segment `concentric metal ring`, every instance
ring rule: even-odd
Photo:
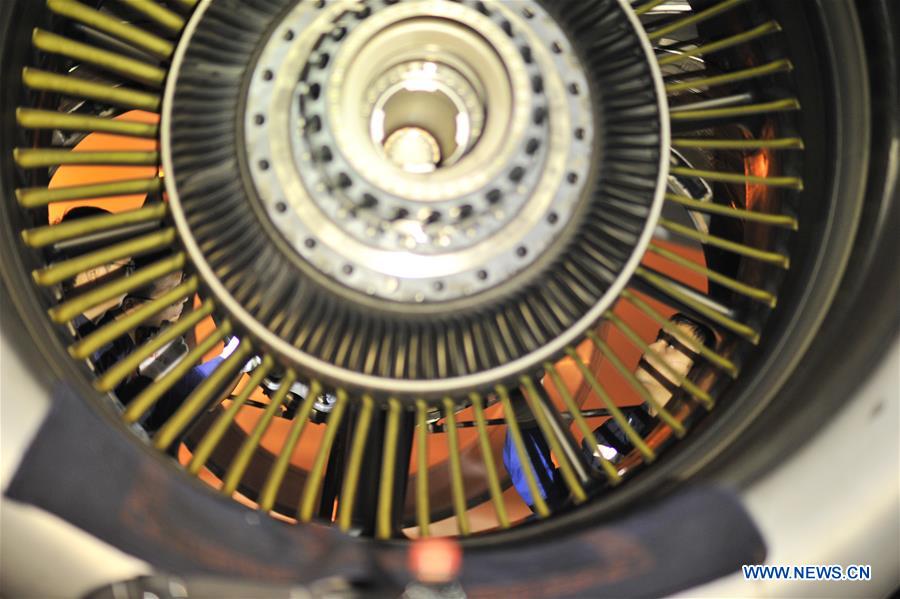
[[[348,12],[340,26],[348,45],[334,49],[334,42],[318,31],[294,39],[296,51],[284,51],[286,34],[310,8],[300,4],[265,45],[250,86],[246,124],[252,177],[273,221],[299,253],[325,273],[362,292],[395,301],[444,301],[468,296],[501,283],[535,262],[570,218],[587,182],[593,127],[588,86],[583,73],[569,60],[552,61],[549,50],[538,47],[524,59],[519,48],[531,48],[514,33],[525,25],[502,18],[509,31],[472,8],[444,2],[421,2],[393,6],[367,18],[357,31]],[[370,72],[371,64],[343,66],[367,44],[379,64],[378,52],[398,47],[399,56],[462,63],[464,71],[478,73],[480,66],[465,62],[477,59],[495,66],[476,78],[476,86],[486,89],[487,111],[493,114],[473,151],[450,167],[410,179],[404,174],[391,184],[395,169],[367,143],[366,124],[357,115],[364,103],[364,82],[351,90],[341,91],[348,72]],[[497,53],[491,61],[492,46],[459,49],[457,55],[432,50],[415,56],[405,46],[418,47],[423,15],[432,20],[453,18],[465,25],[464,34],[448,35],[450,44],[492,33]],[[284,118],[286,109],[325,103],[322,110],[308,109],[293,117],[305,125],[303,134],[292,140],[296,171],[288,163],[284,131],[297,132],[298,126]],[[299,76],[309,88],[328,90],[317,102],[296,93],[292,102],[282,92]],[[393,33],[412,19],[411,42]],[[509,90],[490,81],[509,76]],[[319,69],[317,57],[327,57],[328,70]],[[336,114],[335,96],[342,98],[341,115]],[[379,50],[369,46],[388,33]],[[328,147],[328,161],[315,159]],[[266,72],[278,73],[273,81],[263,77]],[[257,115],[273,115],[260,125]],[[367,154],[366,167],[355,154]],[[562,74],[576,93],[566,90]],[[451,26],[438,22],[436,31]]]
[[[618,160],[612,155],[581,179],[591,192],[580,201],[567,194],[575,217],[566,225],[536,236],[536,243],[556,248],[550,253],[538,251],[533,267],[509,277],[502,285],[467,297],[464,311],[452,302],[423,302],[375,302],[350,291],[354,287],[329,270],[322,278],[322,269],[303,254],[263,233],[266,223],[228,238],[207,223],[212,208],[224,217],[223,225],[253,224],[247,201],[234,198],[233,175],[239,171],[232,163],[197,171],[182,158],[197,130],[188,123],[190,82],[202,76],[187,57],[192,46],[206,43],[195,35],[197,27],[215,27],[203,17],[215,7],[203,2],[195,14],[176,53],[163,104],[163,160],[173,214],[183,242],[205,282],[234,321],[301,370],[329,382],[402,397],[458,395],[466,391],[491,387],[553,358],[582,335],[614,301],[641,257],[658,216],[667,173],[668,128],[662,84],[648,41],[624,2],[611,15],[638,53],[630,56],[642,78],[641,94],[626,106],[613,100],[627,92],[612,85],[603,89],[604,69],[592,64],[592,92],[599,85],[604,97],[593,102],[594,113],[616,124],[601,140],[596,132],[590,141],[594,156],[602,156],[605,145],[641,144],[643,160]],[[466,354],[466,338],[487,335],[497,343],[494,354]],[[550,180],[539,184],[537,193],[557,194],[566,189]],[[440,265],[439,256],[418,256],[424,271]],[[569,124],[559,130],[559,138],[582,137]],[[653,186],[630,175],[636,169],[645,174],[653,173]],[[379,250],[359,244],[361,260],[376,254]],[[180,127],[172,123],[174,103],[180,104]],[[233,158],[254,173],[252,162],[239,154]],[[284,190],[297,192],[303,185],[295,178]],[[502,327],[507,318],[513,319],[515,337]],[[540,12],[536,23],[551,23],[551,17]],[[381,330],[398,331],[397,336],[381,339]],[[250,132],[248,111],[239,118]],[[286,110],[270,116],[287,122]],[[463,352],[458,356],[441,357],[442,351]],[[564,39],[552,46],[564,49],[569,41]],[[276,167],[262,170],[290,176]],[[221,134],[231,135],[225,118]],[[553,49],[547,54],[552,58],[565,53]],[[331,30],[328,22],[322,23],[321,34]],[[532,32],[528,35],[539,42],[543,35]],[[508,13],[511,23],[524,18]],[[536,309],[540,321],[529,320]],[[511,249],[521,258],[520,245]],[[226,63],[220,72],[230,76]]]
[[[77,2],[50,2],[54,33],[38,30],[33,37],[35,65],[21,73],[28,100],[15,114],[26,144],[12,153],[20,173],[7,237],[31,248],[23,257],[42,293],[35,296],[20,263],[11,270],[26,298],[74,336],[68,353],[94,368],[93,385],[124,403],[123,420],[149,431],[160,451],[182,441],[192,454],[187,471],[221,473],[223,494],[240,493],[261,507],[308,521],[321,486],[343,476],[343,489],[320,502],[323,519],[334,519],[331,498],[339,498],[338,525],[346,531],[366,519],[362,534],[388,538],[417,523],[424,537],[430,524],[456,513],[460,536],[471,533],[465,513],[491,494],[500,529],[517,524],[505,514],[497,449],[484,406],[497,399],[522,461],[526,461],[515,423],[534,417],[576,503],[607,493],[592,482],[590,468],[602,466],[610,486],[641,470],[685,433],[692,438],[677,459],[703,451],[714,440],[696,427],[709,409],[726,403],[713,428],[728,435],[746,425],[746,399],[758,399],[759,380],[783,379],[793,368],[781,346],[807,342],[829,302],[826,296],[799,338],[770,317],[778,299],[781,316],[804,312],[793,292],[821,272],[821,259],[836,265],[819,290],[825,297],[840,277],[863,198],[808,175],[832,157],[824,143],[865,110],[840,110],[840,122],[832,123],[827,94],[805,85],[823,65],[789,49],[811,45],[759,42],[783,29],[803,39],[802,14],[817,15],[764,2],[717,1],[687,14],[666,13],[655,0],[633,2],[654,41],[680,135],[674,139],[667,210],[633,279],[582,346],[565,348],[572,362],[543,363],[544,385],[534,384],[538,369],[486,391],[417,398],[414,406],[358,389],[354,380],[321,381],[317,371],[301,371],[223,309],[196,275],[168,220],[168,206],[157,193],[162,181],[156,151],[86,151],[73,145],[86,132],[118,132],[156,144],[156,124],[131,122],[110,103],[155,111],[181,21],[176,13],[165,17],[173,36],[158,39],[155,25],[126,31],[122,53],[103,52],[97,64],[111,79],[101,84],[84,78],[85,44],[70,28],[115,37],[123,32],[103,11],[70,12]],[[611,57],[608,48],[627,46],[629,27],[614,10],[615,0],[569,0],[544,4],[563,31],[570,32],[579,62],[590,75],[599,132],[590,149],[599,175],[579,221],[546,268],[517,275],[507,284],[454,301],[407,303],[367,297],[304,261],[275,230],[253,187],[241,145],[246,91],[241,78],[280,16],[298,3],[287,0],[217,0],[179,71],[172,118],[171,154],[186,223],[221,285],[257,323],[299,350],[349,371],[380,378],[417,381],[466,376],[521,358],[564,332],[606,294],[644,225],[647,205],[631,200],[653,184],[657,171],[646,169],[650,146],[624,145],[641,137],[654,87],[633,94],[645,64],[627,62],[636,49]],[[629,376],[630,351],[651,353],[649,325],[696,350],[695,367],[672,402],[659,407],[637,376]],[[212,313],[217,325],[172,371],[135,396],[116,387],[143,359]],[[580,400],[600,400],[636,447],[621,463],[584,464],[564,425],[569,415],[585,440],[595,435],[586,419],[602,414]],[[236,332],[241,344],[158,430],[143,417],[167,406],[160,399],[219,339]],[[76,317],[176,270],[188,275],[179,287],[126,317],[84,334]],[[203,304],[107,367],[95,352],[169,305],[199,294]],[[56,225],[53,216],[71,200],[150,191],[144,207]],[[433,77],[455,112],[475,115],[483,96],[470,69],[458,62]],[[146,179],[74,186],[61,186],[60,175],[75,165],[148,166]],[[152,263],[83,291],[65,284],[113,256],[140,255],[161,250]],[[425,123],[402,124],[399,161],[440,161],[449,154]],[[563,527],[588,520],[624,497],[633,498],[667,475],[667,465],[568,520],[554,504],[535,507]],[[325,442],[313,437],[318,465],[308,472],[292,461],[306,421],[321,422],[328,409]],[[448,435],[450,469],[418,452],[416,473],[404,468],[413,433],[419,448],[429,446],[429,432]],[[647,434],[631,426],[621,409],[634,391],[664,423]],[[716,347],[702,346],[667,318],[674,309],[715,330]],[[390,77],[426,68],[415,54],[403,57],[366,106],[389,107]],[[345,228],[358,221],[395,223],[380,203],[334,221]],[[264,407],[248,399],[259,383],[274,394],[251,432],[238,417]],[[356,17],[345,12],[314,52],[337,48]],[[541,26],[534,11],[519,16],[518,5],[500,5],[534,25],[524,30],[510,17],[507,34],[523,41]],[[481,456],[470,478],[464,467],[473,451],[456,429],[477,425]],[[229,403],[219,405],[248,356],[259,368]],[[265,436],[278,432],[278,416],[291,420],[289,441],[280,444],[275,468]],[[847,88],[864,90],[849,106],[866,105],[865,69],[850,69]],[[161,58],[160,68],[127,58],[135,41]],[[838,207],[847,215],[839,232],[819,216]],[[624,386],[598,367],[598,352],[627,379]],[[867,128],[852,128],[859,147],[867,147]],[[804,198],[825,196],[858,202],[804,202]],[[147,83],[151,88],[129,89],[121,77]],[[516,407],[511,385],[520,385],[525,402]],[[353,448],[348,462],[340,441],[347,433]],[[565,375],[569,365],[580,369],[581,384]],[[468,399],[477,423],[458,412]],[[412,363],[425,356],[445,361],[437,366]],[[358,198],[346,192],[336,199],[353,207]],[[506,13],[484,9],[502,27]],[[544,30],[536,36],[550,48],[553,35]],[[559,413],[551,400],[562,399],[568,412]],[[774,364],[777,376],[756,376]],[[317,64],[317,77],[325,77],[328,64]],[[392,247],[388,234],[372,242]],[[394,509],[407,496],[405,516]],[[367,459],[381,454],[382,470]],[[495,538],[517,543],[519,535]],[[777,384],[761,389],[768,398]]]

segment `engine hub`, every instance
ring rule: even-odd
[[[659,73],[640,27],[618,2],[591,2],[596,25],[588,31],[573,26],[577,15],[557,15],[539,2],[493,3],[428,0],[365,3],[350,1],[283,3],[283,10],[257,8],[258,16],[234,23],[215,2],[199,6],[176,54],[166,95],[163,124],[167,186],[178,228],[207,285],[239,323],[304,370],[322,378],[385,393],[419,396],[488,387],[540,365],[582,334],[612,302],[642,255],[659,210],[667,171],[668,129]]]

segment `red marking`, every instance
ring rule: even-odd
[[[408,565],[411,572],[419,581],[428,584],[437,584],[449,582],[455,578],[459,572],[462,560],[462,554],[460,546],[455,540],[439,537],[418,540],[412,543],[408,555]]]

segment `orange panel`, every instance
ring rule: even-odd
[[[50,180],[48,187],[53,188],[92,184],[151,177],[158,171],[156,166],[103,166],[61,165]],[[95,199],[77,200],[53,203],[48,208],[48,224],[58,224],[69,210],[76,207],[87,206],[97,207],[113,212],[117,212],[136,209],[142,205],[147,197],[144,193]],[[145,139],[100,133],[90,133],[74,147],[72,151],[155,151],[159,147],[155,139]],[[154,123],[159,121],[159,114],[135,110],[118,115],[114,120],[121,120]]]

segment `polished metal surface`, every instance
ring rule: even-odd
[[[242,129],[250,177],[264,212],[301,259],[337,284],[376,300],[433,305],[476,297],[539,265],[566,230],[579,225],[576,209],[584,204],[587,182],[598,175],[590,166],[603,159],[592,108],[596,103],[579,59],[557,22],[537,3],[457,3],[423,0],[371,8],[355,2],[301,3],[285,14],[263,43],[246,94]],[[343,368],[306,352],[260,325],[213,272],[185,217],[174,175],[166,179],[174,220],[191,260],[224,309],[263,343],[308,372],[316,372],[324,380],[391,394],[437,396],[490,386],[542,363],[572,343],[612,305],[639,263],[660,213],[668,170],[669,126],[662,80],[650,46],[636,17],[620,2],[649,70],[660,159],[652,161],[655,179],[647,188],[653,203],[640,219],[640,232],[621,233],[629,247],[601,295],[557,335],[511,360],[439,378],[385,377]],[[406,73],[403,89],[427,83],[426,105],[446,107],[416,122],[397,121],[397,129],[381,131],[379,107],[387,108]],[[161,137],[165,172],[177,175],[171,154],[173,100],[182,60],[209,3],[200,3],[176,52],[163,103]],[[422,155],[440,156],[429,173],[412,172],[390,157],[398,133]],[[461,136],[453,150],[447,142],[448,114]],[[619,235],[614,229],[598,224],[603,235]]]
[[[570,48],[554,53],[543,40],[566,38],[535,2],[508,13],[499,3],[483,13],[465,4],[425,1],[391,5],[363,17],[350,6],[321,8],[299,4],[266,43],[250,86],[245,126],[251,175],[273,222],[304,258],[331,278],[367,294],[404,302],[442,301],[468,296],[500,284],[535,262],[569,219],[586,184],[594,134],[590,94],[585,76]]]

